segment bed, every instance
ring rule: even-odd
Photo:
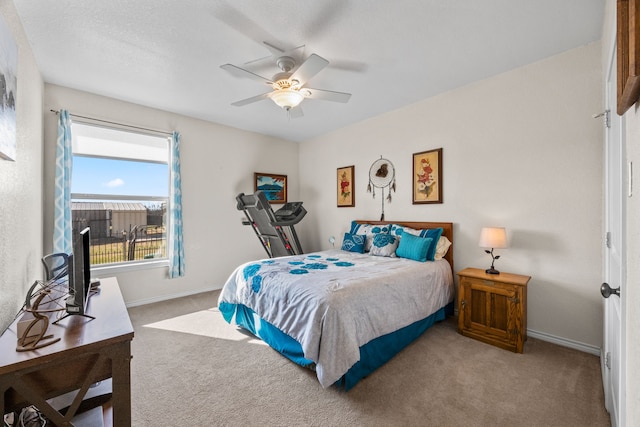
[[[453,312],[453,235],[452,222],[406,222],[354,220],[340,248],[305,254],[252,261],[237,267],[225,284],[219,296],[218,307],[226,321],[244,328],[297,364],[314,369],[321,385],[326,388],[333,385],[349,390],[360,380],[388,361],[431,326]],[[420,250],[407,252],[407,248],[416,246]],[[425,253],[431,260],[423,261]]]

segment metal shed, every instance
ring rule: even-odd
[[[131,228],[137,225],[147,225],[147,209],[142,203],[136,202],[72,202],[72,215],[73,227],[79,229],[90,226],[92,238],[105,237],[117,237],[122,236],[123,231],[129,232]]]
[[[111,212],[111,236],[119,236],[123,234],[123,231],[129,232],[131,228],[137,225],[147,225],[147,208],[141,203],[111,202],[104,202],[105,209]]]

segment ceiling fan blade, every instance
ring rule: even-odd
[[[297,80],[302,85],[303,85],[314,76],[326,67],[330,63],[327,60],[313,53],[307,60],[300,65],[290,78],[290,80]]]
[[[247,65],[262,61],[268,60],[273,58],[272,55],[268,55],[270,56],[266,56],[252,60],[245,62],[244,65]]]
[[[333,91],[324,90],[309,88],[304,87],[301,91],[308,91],[305,97],[312,99],[320,99],[334,102],[347,103],[351,97],[350,93],[337,92]]]
[[[288,115],[290,119],[300,118],[304,116],[304,114],[301,106],[297,106],[288,110]]]
[[[273,66],[273,62],[278,58],[282,56],[291,56],[297,59],[299,54],[295,51],[305,47],[305,45],[298,46],[291,49],[285,50],[270,43],[264,40],[263,43],[268,49],[271,53],[271,55],[263,57],[248,61],[244,63],[245,65],[254,64],[260,62],[265,62],[270,59],[272,64],[263,64],[260,66],[264,68],[268,65]]]
[[[286,50],[276,46],[266,41],[262,42],[265,44],[272,54],[273,57],[276,58],[280,56],[290,56],[297,50],[305,47],[305,45],[300,45]]]
[[[246,65],[265,60],[274,58],[284,54],[284,50],[266,41],[263,41],[263,43],[268,49],[271,53],[271,55],[252,60],[244,63]]]
[[[250,104],[259,101],[263,99],[268,98],[271,92],[267,92],[267,93],[262,94],[248,98],[243,100],[237,101],[231,104],[233,106],[242,106]]]
[[[266,41],[263,41],[263,43],[269,50],[272,54],[274,56],[282,55],[285,51],[285,50],[270,43]]]
[[[272,84],[272,81],[266,78],[245,69],[236,66],[231,64],[225,64],[219,67],[235,76],[245,78],[249,78],[268,84]]]

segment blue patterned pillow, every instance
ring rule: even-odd
[[[355,221],[352,221],[350,231],[351,234],[364,235],[367,237],[365,245],[365,251],[370,251],[373,241],[374,235],[382,233],[387,235],[390,231],[390,225],[386,224],[382,225],[368,224],[360,224]]]
[[[390,233],[395,236],[402,238],[403,234],[408,234],[425,238],[431,238],[432,240],[431,246],[429,248],[427,254],[427,260],[433,261],[435,257],[437,246],[439,239],[443,232],[443,228],[440,227],[431,229],[424,229],[418,230],[408,227],[392,223]]]
[[[427,253],[433,240],[430,238],[420,237],[407,233],[402,235],[396,253],[398,257],[406,258],[422,262],[427,261]]]
[[[342,245],[341,249],[347,251],[360,253],[364,253],[364,248],[366,236],[362,235],[358,235],[349,233],[345,233],[344,236]]]
[[[398,239],[395,237],[388,234],[379,233],[374,236],[370,253],[372,255],[379,256],[392,257],[396,257],[396,250],[398,246]]]

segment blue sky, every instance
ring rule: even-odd
[[[73,161],[72,178],[72,193],[99,194],[137,195],[168,197],[168,165],[151,163],[75,156]]]

